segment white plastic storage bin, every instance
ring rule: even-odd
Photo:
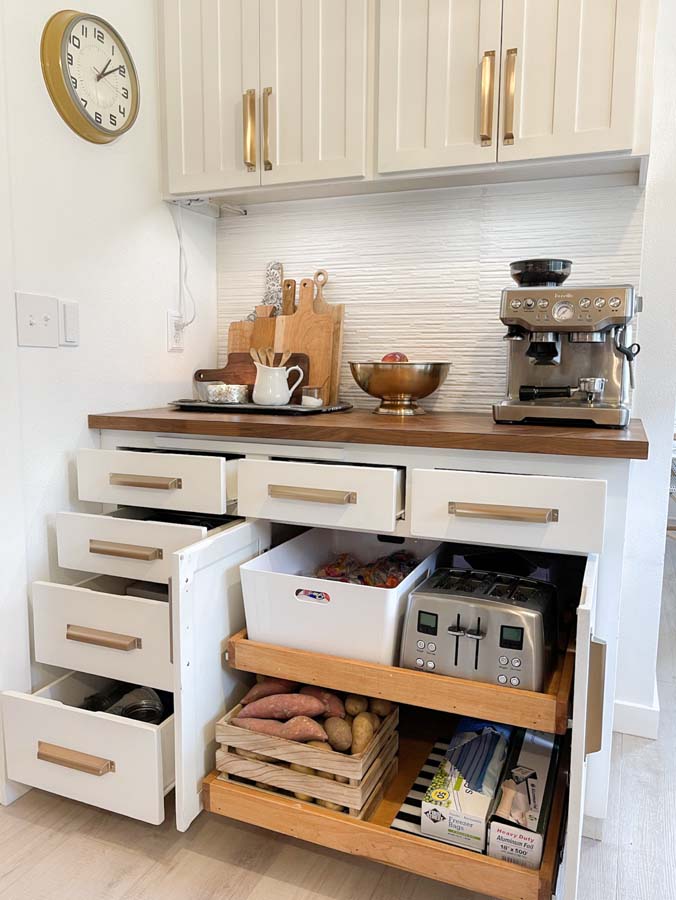
[[[402,626],[409,593],[434,570],[440,544],[433,541],[410,539],[400,543],[379,540],[376,535],[349,532],[312,529],[241,566],[241,576],[248,636],[252,640],[392,666],[398,658]],[[313,577],[312,573],[342,553],[350,552],[365,564],[399,550],[409,550],[420,560],[419,565],[395,589],[372,587]]]

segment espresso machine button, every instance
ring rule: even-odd
[[[618,297],[612,297],[609,301],[609,306],[614,310],[618,309],[621,305],[622,300]]]
[[[584,297],[580,299],[579,304],[580,308],[586,310],[590,308],[591,306],[591,299],[587,297]]]
[[[549,300],[546,298],[540,298],[538,301],[538,307],[543,310],[544,310],[548,309],[549,305]]]
[[[521,308],[522,303],[520,299],[512,299],[510,303],[510,305],[512,309],[517,310]]]
[[[523,303],[525,309],[530,310],[534,309],[535,305],[535,300],[531,298],[527,298],[529,299],[524,300],[524,305]]]
[[[604,308],[606,304],[606,299],[602,297],[599,297],[595,298],[594,303],[595,308],[600,310]]]

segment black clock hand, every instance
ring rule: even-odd
[[[117,67],[107,71],[104,70],[101,74],[98,79],[99,80],[112,74],[113,74],[121,69],[121,66],[117,66]]]
[[[112,56],[107,62],[101,72],[97,72],[97,81],[100,81],[107,73],[107,71],[106,71],[108,67],[112,61]]]

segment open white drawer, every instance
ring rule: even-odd
[[[171,573],[171,554],[217,532],[231,527],[243,520],[232,517],[226,519],[184,516],[186,522],[180,522],[181,514],[175,516],[176,521],[156,521],[154,517],[162,519],[162,511],[123,508],[107,515],[62,512],[56,515],[56,529],[59,566],[67,568],[167,584]]]
[[[12,780],[154,824],[164,821],[164,796],[174,783],[174,720],[172,715],[157,726],[109,714],[78,709],[85,697],[100,690],[108,684],[107,680],[71,672],[33,695],[11,692],[4,692],[1,700],[4,725],[5,754],[8,777]]]
[[[542,550],[555,550],[573,552],[601,552],[603,540],[606,494],[606,482],[602,480],[431,469],[415,469],[412,473],[411,533],[416,536],[455,541]]]
[[[34,582],[33,590],[34,640],[36,662],[77,670],[170,691],[174,688],[170,635],[170,602],[123,595],[129,581],[113,577],[100,576],[77,585],[65,585],[46,582]]]
[[[82,449],[77,452],[78,494],[80,500],[130,506],[209,513],[218,515],[225,514],[228,501],[236,499],[238,458],[120,450]]]
[[[350,529],[385,533],[395,531],[397,518],[404,512],[404,471],[393,467],[343,465],[309,462],[250,460],[240,460],[238,478],[238,514],[246,516],[312,526]]]

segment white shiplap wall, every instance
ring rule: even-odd
[[[346,304],[342,397],[360,406],[374,405],[353,382],[346,361],[377,359],[390,350],[402,350],[413,360],[450,360],[453,365],[446,385],[424,405],[433,408],[483,411],[504,394],[505,357],[504,328],[498,318],[500,290],[510,283],[509,262],[526,257],[556,255],[574,260],[572,282],[639,282],[643,202],[640,188],[632,186],[584,188],[576,184],[574,190],[530,185],[517,189],[483,188],[430,190],[392,194],[251,205],[247,217],[225,216],[218,223],[218,343],[220,364],[226,357],[228,323],[246,316],[263,297],[265,264],[273,260],[283,261],[285,276],[301,280],[322,266],[330,272],[325,299]]]

